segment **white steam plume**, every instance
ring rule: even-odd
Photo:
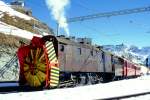
[[[69,6],[70,0],[46,0],[46,3],[48,7],[51,11],[51,13],[56,21],[58,22],[60,28],[63,28],[64,30],[67,34],[69,37],[69,31],[67,21],[65,14],[65,8],[68,4]]]

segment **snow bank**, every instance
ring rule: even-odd
[[[0,1],[0,13],[1,11],[0,17],[3,17],[1,16],[2,12],[6,12],[7,13],[11,16],[16,16],[22,18],[26,20],[30,20],[33,19],[33,18],[21,13],[17,11],[16,11],[10,7],[11,6],[6,4],[2,1]]]
[[[145,75],[148,74],[149,69],[146,67],[141,65],[140,68],[141,66],[141,74]]]
[[[138,93],[149,91],[150,91],[149,82],[150,84],[150,76],[142,76],[142,77],[135,79],[126,80],[113,82],[109,83],[93,85],[79,87],[73,88],[69,88],[59,89],[49,90],[33,92],[24,92],[16,93],[4,94],[0,94],[0,100],[11,100],[12,98],[15,100],[51,100],[86,100],[101,99],[109,97],[119,96],[124,95]]]

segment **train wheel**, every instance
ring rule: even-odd
[[[33,48],[35,49],[30,49],[30,51],[28,55],[25,59],[24,68],[23,66],[24,70],[24,73],[23,73],[25,77],[27,84],[33,87],[38,87],[43,85],[41,84],[45,81],[46,77],[46,62],[44,54],[43,48]]]
[[[82,74],[84,75],[80,75],[79,79],[80,77],[79,81],[79,85],[82,85],[80,86],[85,85],[88,83],[88,78],[87,74]]]
[[[99,79],[100,84],[101,83],[102,83],[106,82],[104,81],[104,77],[101,76]]]
[[[89,84],[94,84],[99,83],[99,78],[97,74],[93,73],[92,72],[89,76]]]

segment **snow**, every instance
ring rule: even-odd
[[[150,76],[144,76],[134,79],[125,80],[112,82],[103,84],[92,85],[76,87],[74,88],[68,88],[58,89],[48,90],[32,92],[26,92],[14,93],[4,94],[0,94],[0,100],[11,100],[12,98],[15,100],[51,100],[81,100],[81,99],[85,100],[102,99],[110,97],[120,96],[125,95],[144,92],[149,92],[150,90],[149,84],[150,82]],[[135,100],[139,100],[138,97],[136,97],[137,99]]]
[[[12,35],[24,38],[28,39],[32,39],[33,35],[34,36],[42,37],[42,35],[40,35],[34,34],[28,31],[24,30],[18,28],[4,23],[0,21],[0,32],[8,35]]]
[[[0,94],[0,100],[42,100],[79,100],[81,99],[86,100],[101,99],[118,96],[131,94],[144,92],[148,91],[149,93],[150,89],[150,85],[149,87],[150,80],[150,76],[143,76],[136,79],[125,80],[112,82],[103,84],[90,85],[86,86],[82,86],[73,88],[69,88],[57,89],[40,91],[30,92],[8,93],[10,94]],[[10,25],[0,22],[0,32],[5,34],[12,35],[28,39],[32,39],[33,36],[37,36],[41,37],[41,35],[37,35],[32,33],[25,30],[20,29]],[[9,5],[7,5],[2,1],[0,1],[0,17],[2,16],[2,12],[6,12],[12,16],[17,16],[26,20],[30,20],[33,18],[18,12],[9,7]],[[149,100],[150,99],[150,95],[146,95],[145,100]],[[141,96],[140,95],[139,99],[136,96],[136,100],[140,100],[145,98]],[[146,69],[142,69],[144,70],[146,74]],[[134,100],[135,100],[135,98],[133,98]],[[142,68],[144,68],[143,66]]]
[[[6,4],[2,1],[0,1],[0,10],[1,14],[0,15],[2,14],[2,12],[8,13],[10,16],[16,16],[22,18],[26,20],[30,20],[33,19],[33,18],[21,13],[17,11],[16,11],[10,7],[11,6]],[[0,16],[0,18],[3,17],[1,16]]]
[[[141,66],[141,74],[145,74],[144,75],[148,74],[149,70],[147,67],[141,65],[140,68]]]

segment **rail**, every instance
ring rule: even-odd
[[[126,95],[113,97],[110,97],[106,98],[108,97],[99,99],[97,100],[115,100],[126,99],[132,97],[144,96],[145,95],[150,94],[150,92],[141,92],[143,93],[139,93]]]

